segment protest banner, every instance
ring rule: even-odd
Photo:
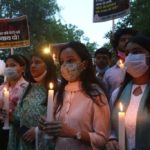
[[[130,10],[129,7],[130,9],[129,4],[130,6],[129,1],[130,0],[94,0],[94,9],[93,18],[93,22],[102,22],[111,20],[119,18],[124,16],[128,14]]]
[[[26,47],[30,45],[29,31],[27,19],[27,16],[23,16],[19,17],[10,19],[0,19],[0,48],[2,49],[11,48]]]

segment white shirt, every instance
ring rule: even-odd
[[[131,97],[129,105],[126,112],[125,121],[126,130],[127,140],[128,145],[126,146],[128,146],[128,150],[133,150],[131,149],[135,148],[135,141],[136,125],[137,115],[141,99],[145,89],[146,85],[140,85],[140,86],[142,90],[142,93],[140,95],[136,96],[133,93],[134,89],[138,87],[139,85],[135,85],[135,83],[132,87]]]
[[[128,150],[133,150],[131,149],[135,148],[135,141],[136,125],[137,115],[139,107],[140,102],[143,95],[144,91],[146,87],[146,84],[142,85],[140,85],[140,86],[142,90],[142,93],[141,94],[137,96],[133,95],[133,92],[135,88],[139,86],[139,85],[133,84],[131,93],[131,97],[128,107],[126,111],[125,122],[126,133],[127,139],[127,141],[128,145],[127,143]],[[110,101],[110,104],[111,109],[112,111],[113,107],[114,104],[119,91],[119,88],[117,88],[112,94]],[[113,137],[114,137],[114,135],[110,136]]]
[[[107,69],[103,77],[103,80],[105,84],[108,91],[108,93],[111,97],[112,92],[117,88],[121,86],[119,85],[123,82],[125,75],[126,72],[125,69],[122,69],[117,66],[117,64],[111,67],[112,68]]]

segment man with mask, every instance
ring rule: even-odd
[[[111,39],[111,43],[114,51],[115,53],[115,65],[114,65],[106,71],[104,75],[104,79],[103,80],[106,85],[106,87],[108,90],[108,94],[110,97],[113,91],[113,90],[120,86],[120,85],[124,79],[125,73],[126,72],[124,66],[124,62],[126,55],[125,47],[128,41],[131,37],[135,36],[137,32],[131,28],[125,28],[123,29],[118,29],[114,34]]]

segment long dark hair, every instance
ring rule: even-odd
[[[46,98],[44,102],[43,101],[42,105],[47,105],[48,91],[49,87],[49,83],[52,82],[54,85],[54,92],[56,92],[57,88],[57,82],[56,67],[54,64],[54,62],[51,56],[52,55],[45,54],[41,52],[43,51],[34,51],[32,55],[31,56],[31,60],[34,56],[35,57],[41,58],[46,65],[47,71],[47,73],[45,77],[45,83],[46,93],[47,91],[46,96]],[[35,82],[32,76],[32,75],[28,77],[29,81],[29,84],[22,98],[20,105],[22,106],[23,102],[23,100],[29,92],[31,90],[33,82],[37,83]],[[31,66],[31,63],[30,64]]]
[[[128,43],[135,43],[141,46],[150,53],[150,38],[146,36],[140,35],[138,35],[129,39]],[[121,95],[121,94],[126,86],[133,78],[127,73],[126,74],[125,79],[120,88],[118,94],[116,98],[114,106],[115,105],[117,105],[119,98]],[[150,113],[150,99],[149,101],[150,95],[150,90],[149,88],[148,95],[145,102],[145,106],[148,110]],[[150,75],[150,62],[148,62],[149,68],[149,77]],[[148,84],[150,87],[150,80]]]
[[[97,90],[92,88],[92,84],[94,83],[98,85],[102,90],[103,88],[102,82],[101,84],[97,78],[96,79],[94,68],[92,62],[92,58],[85,45],[79,42],[73,41],[67,44],[60,50],[58,58],[60,62],[60,56],[63,50],[65,50],[67,48],[72,48],[78,55],[81,59],[81,61],[85,61],[87,62],[87,66],[85,70],[80,74],[80,79],[82,83],[82,85],[81,85],[85,93],[89,96],[90,96],[93,101],[94,101],[94,99],[91,93],[92,91]],[[62,76],[61,81],[58,91],[56,101],[56,107],[54,113],[55,114],[60,110],[63,104],[63,100],[64,94],[63,96],[65,86],[68,82]]]
[[[126,73],[124,81],[121,83],[121,88],[120,86],[119,91],[117,97],[116,97],[114,105],[118,105],[117,104],[119,100],[119,96],[120,97],[124,89],[129,82],[132,81],[132,77],[127,73]]]
[[[47,71],[47,73],[45,77],[45,86],[48,91],[49,87],[49,83],[52,82],[53,82],[55,91],[57,88],[57,81],[56,66],[55,67],[54,62],[51,55],[45,54],[41,52],[34,52],[36,53],[32,54],[31,58],[34,57],[38,57],[42,59],[46,65]],[[33,78],[32,80],[34,80]]]
[[[129,82],[132,81],[132,77],[127,73],[125,79],[120,88],[117,96],[115,100],[114,106],[116,106],[118,103],[120,97],[124,89]],[[149,88],[148,95],[145,102],[145,106],[148,110],[150,113],[150,99],[149,101],[150,95],[150,90]],[[149,85],[150,87],[150,82],[148,83]]]

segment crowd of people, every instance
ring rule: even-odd
[[[96,50],[94,55],[95,61],[93,65],[92,57],[84,44],[78,41],[74,41],[64,44],[59,51],[58,57],[59,67],[59,72],[56,71],[56,67],[53,58],[49,55],[44,54],[42,51],[34,51],[29,62],[24,56],[16,54],[8,56],[5,61],[6,65],[4,72],[4,80],[0,86],[0,150],[122,150],[119,144],[118,121],[119,104],[122,103],[125,114],[124,123],[125,133],[124,142],[125,150],[150,150],[150,123],[149,119],[150,111],[150,40],[149,36],[141,35],[131,28],[117,29],[111,40],[112,50],[102,47]],[[49,120],[47,116],[49,89],[49,82],[54,83],[53,119]],[[9,93],[9,110],[6,109],[5,94],[6,89]],[[8,119],[9,128],[5,128],[5,123]]]

